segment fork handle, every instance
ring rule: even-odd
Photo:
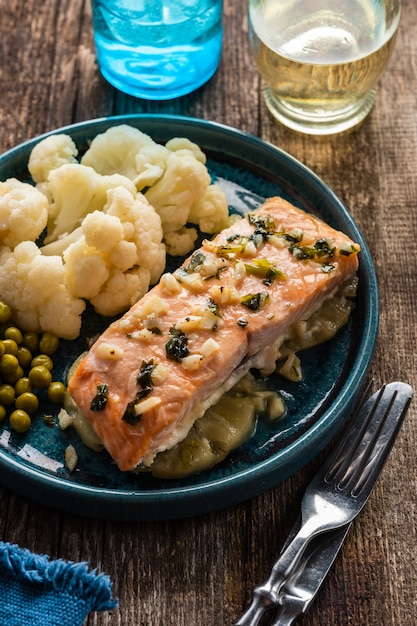
[[[286,603],[278,607],[273,618],[268,624],[271,626],[292,626],[295,622],[302,614],[297,603],[286,602]],[[251,621],[241,622],[240,620],[237,624],[245,624],[245,626],[256,626],[259,622],[261,618],[269,609],[261,609],[260,606],[257,612],[256,612],[250,617]]]
[[[292,626],[296,621],[303,614],[300,610],[298,601],[297,600],[292,604],[291,599],[286,597],[287,602],[281,604],[274,618],[270,621],[269,626]]]
[[[281,553],[278,559],[275,563],[268,579],[265,583],[254,588],[252,603],[248,609],[234,626],[255,626],[259,621],[263,614],[269,611],[278,604],[278,598],[282,587],[290,576],[294,572],[311,540],[318,535],[323,528],[322,522],[318,516],[311,516],[301,527],[294,537]]]

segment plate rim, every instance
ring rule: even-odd
[[[309,179],[309,183],[326,196],[334,208],[335,214],[347,223],[350,230],[356,233],[361,245],[361,268],[366,268],[366,287],[373,286],[365,292],[368,311],[360,340],[357,346],[353,367],[349,372],[337,396],[316,422],[282,449],[270,457],[234,474],[212,480],[204,479],[196,485],[176,486],[175,490],[163,487],[157,491],[109,489],[64,481],[57,476],[46,473],[35,466],[19,464],[19,460],[0,446],[0,465],[3,471],[1,483],[31,499],[62,510],[75,511],[83,516],[117,520],[146,521],[183,518],[207,513],[240,503],[270,489],[303,467],[312,457],[303,462],[299,457],[298,447],[315,442],[324,423],[326,427],[325,436],[321,435],[315,456],[325,447],[340,428],[339,419],[350,411],[354,400],[368,371],[375,348],[378,333],[379,305],[377,279],[369,248],[361,231],[347,208],[327,184],[306,165],[280,148],[251,134],[223,123],[186,116],[165,114],[160,115],[142,113],[117,115],[90,119],[63,126],[41,134],[23,142],[0,155],[0,168],[11,159],[17,161],[37,143],[47,136],[62,133],[74,134],[102,126],[134,123],[140,129],[140,123],[159,124],[164,128],[164,122],[186,130],[186,126],[199,130],[204,129],[205,133],[230,137],[275,158]],[[61,494],[62,490],[69,495],[67,508],[62,501],[55,505],[57,493]],[[35,498],[33,492],[34,483],[43,493]],[[236,494],[236,488],[245,483],[245,493]],[[292,466],[278,475],[283,463],[282,455],[285,455],[285,467]],[[219,497],[221,491],[221,501],[212,501]]]

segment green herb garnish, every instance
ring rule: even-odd
[[[201,267],[206,259],[206,255],[204,255],[201,251],[197,250],[197,251],[193,253],[187,266],[186,266],[182,268],[186,273],[193,273]]]
[[[244,264],[247,272],[264,278],[263,283],[268,286],[272,284],[272,283],[276,278],[285,279],[286,277],[285,273],[270,262],[266,259],[255,259],[250,262]]]
[[[335,247],[330,245],[329,241],[323,238],[316,240],[314,248],[319,259],[324,256],[328,256],[330,259],[334,256],[336,249]]]
[[[340,248],[339,251],[340,254],[346,256],[351,256],[349,255],[354,254],[358,253],[358,249],[353,245],[351,245],[350,248]]]
[[[278,233],[278,234],[281,238],[290,243],[298,243],[302,241],[303,237],[303,232],[301,231],[293,230],[289,232],[283,230]]]
[[[269,303],[270,299],[268,294],[263,292],[252,294],[248,294],[242,297],[241,304],[245,306],[251,310],[255,311],[265,306]]]
[[[233,254],[242,254],[245,252],[246,246],[249,243],[250,239],[246,237],[239,236],[238,239],[234,240],[234,245],[219,245],[216,250],[216,255],[223,258],[227,258]]]
[[[155,335],[159,335],[159,336],[163,334],[160,328],[156,326],[152,327],[151,326],[148,330],[153,334]]]
[[[90,407],[91,411],[99,411],[104,410],[107,404],[108,398],[108,386],[105,384],[97,385],[97,393],[95,397],[91,400]]]
[[[213,314],[218,317],[221,317],[221,313],[219,305],[214,302],[213,299],[210,298],[208,301],[207,309]]]
[[[147,396],[151,392],[153,388],[152,373],[155,368],[155,366],[152,359],[149,362],[143,361],[137,377],[137,383],[142,389],[138,393],[135,400],[139,400]]]
[[[122,420],[129,424],[133,426],[136,426],[140,421],[140,415],[136,414],[135,407],[136,404],[139,398],[136,397],[133,401],[129,402],[126,408],[124,415],[122,416]]]
[[[294,244],[290,246],[289,250],[296,258],[300,260],[319,259],[324,257],[333,258],[336,251],[335,247],[329,244],[328,240],[322,238],[315,241],[314,246],[301,246]]]
[[[255,227],[255,234],[260,234],[265,242],[271,235],[275,234],[275,224],[274,219],[269,216],[261,216],[254,214],[249,213],[247,216],[249,223]]]
[[[300,260],[305,260],[314,259],[316,255],[315,251],[313,247],[305,246],[291,245],[289,250],[293,256]]]
[[[167,358],[174,361],[179,362],[184,358],[189,355],[188,344],[188,339],[186,335],[181,331],[176,329],[175,327],[171,327],[169,331],[170,336],[169,340],[165,346]]]

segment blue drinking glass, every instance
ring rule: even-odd
[[[140,98],[155,100],[171,99],[191,92],[206,82],[217,70],[221,56],[223,31],[222,18],[223,0],[92,0],[94,35],[99,68],[106,80],[121,91]]]

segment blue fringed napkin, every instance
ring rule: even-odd
[[[112,586],[109,577],[89,570],[87,563],[74,563],[60,559],[51,561],[48,556],[35,554],[16,545],[0,542],[0,626],[22,626],[26,624],[33,626],[82,626],[90,611],[99,611],[112,609],[117,605],[117,601],[112,599]]]

